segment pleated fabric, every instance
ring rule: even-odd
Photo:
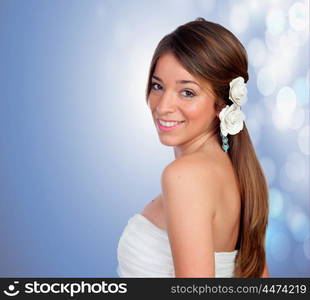
[[[141,214],[137,213],[129,219],[127,224],[119,240],[117,251],[118,264],[117,269],[118,276],[127,278],[132,277],[157,277],[161,278],[166,277],[175,277],[174,267],[168,235],[166,231],[158,227]],[[231,252],[215,252],[215,277],[233,277],[235,260],[238,250],[235,250]]]

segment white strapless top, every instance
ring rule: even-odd
[[[154,224],[141,214],[137,213],[127,221],[128,223],[123,232],[118,243],[117,254],[118,261],[117,272],[120,277],[175,277],[174,268],[170,245],[167,232]],[[215,252],[215,277],[233,277],[235,263],[235,259],[238,249],[231,252]]]

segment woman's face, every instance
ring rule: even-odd
[[[193,77],[177,60],[174,55],[169,53],[162,56],[158,59],[152,78],[151,90],[148,99],[153,118],[161,141],[164,145],[175,146],[180,145],[200,138],[203,140],[209,133],[209,127],[213,120],[217,116],[214,106],[214,97],[211,92],[211,87],[206,83],[199,82],[196,77]],[[159,123],[159,120],[170,121],[169,123]]]

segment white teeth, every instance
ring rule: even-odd
[[[179,123],[181,122],[167,122],[160,120],[159,119],[159,123],[164,126],[169,127],[174,126]]]

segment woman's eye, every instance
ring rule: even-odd
[[[157,83],[156,82],[152,82],[151,84],[151,88],[155,90],[156,90],[160,89],[161,86]]]
[[[195,96],[195,94],[194,93],[188,90],[186,90],[182,91],[186,93],[182,95],[186,96],[184,97],[191,98]]]
[[[196,94],[189,90],[184,90],[181,92],[185,94],[182,94],[187,98],[192,98],[197,95]],[[151,89],[155,91],[162,90],[162,86],[159,84],[155,82],[151,82]]]

